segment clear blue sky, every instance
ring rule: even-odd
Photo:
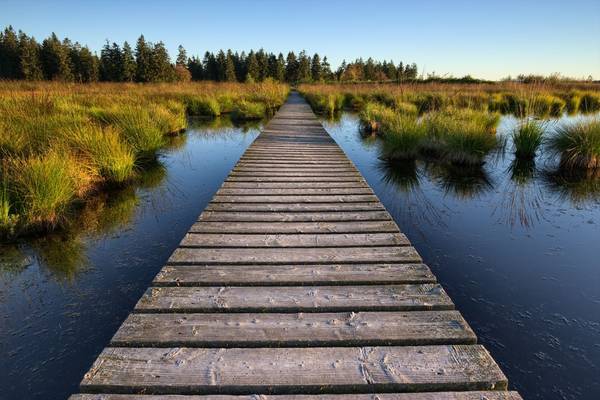
[[[489,0],[470,1],[414,0],[410,1],[294,0],[231,1],[223,0],[198,1],[108,0],[60,1],[0,0],[0,26],[11,24],[40,40],[52,32],[90,46],[98,52],[106,39],[119,42],[126,40],[133,44],[141,32],[150,41],[163,41],[174,58],[178,44],[184,45],[190,55],[230,48],[238,51],[261,47],[269,51],[305,50],[328,56],[332,65],[336,66],[344,59],[350,60],[360,56],[417,63],[421,71],[460,76],[467,74],[490,79],[523,73],[548,74],[558,72],[566,76],[600,78],[600,0],[493,1]]]

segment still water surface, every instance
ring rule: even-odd
[[[520,391],[526,399],[600,399],[600,182],[592,180],[562,181],[547,172],[552,169],[552,160],[537,160],[536,164],[514,165],[511,154],[491,159],[481,168],[463,170],[423,161],[393,165],[379,161],[379,141],[360,138],[356,116],[344,113],[338,121],[323,121],[328,131],[348,154],[439,279],[484,344],[504,368],[512,387]],[[166,151],[159,164],[143,176],[139,185],[89,203],[73,228],[67,232],[0,248],[0,399],[63,399],[76,390],[80,379],[109,340],[251,141],[257,136],[259,127],[233,127],[225,121],[196,125]],[[509,117],[503,117],[499,133],[507,133],[516,122]]]

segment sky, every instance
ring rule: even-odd
[[[522,73],[547,74],[558,73],[571,77],[600,79],[600,0],[547,0],[543,1],[487,0],[472,1],[414,0],[410,1],[354,0],[247,0],[174,1],[102,0],[71,1],[59,0],[34,1],[24,0],[0,0],[0,27],[11,25],[41,40],[52,32],[87,45],[98,53],[106,39],[120,43],[126,40],[133,45],[142,32],[147,40],[154,42],[162,40],[174,59],[179,44],[183,45],[190,56],[221,49],[244,50],[263,48],[274,53],[301,50],[327,56],[332,66],[337,67],[343,59],[350,60],[360,57],[418,63],[419,73],[461,77],[468,74],[476,77],[493,80]]]

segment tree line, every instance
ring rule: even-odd
[[[418,79],[417,64],[396,64],[392,61],[376,61],[371,58],[364,60],[360,58],[352,62],[344,62],[333,71],[326,56],[322,58],[319,54],[309,55],[304,50],[297,54],[291,51],[285,55],[263,51],[238,52],[220,50],[216,54],[208,51],[201,57],[195,56],[189,57],[181,44],[174,64],[163,42],[150,43],[141,34],[135,45],[135,49],[126,41],[121,45],[107,41],[98,55],[85,46],[66,38],[61,40],[53,33],[41,43],[21,31],[17,32],[9,25],[0,34],[0,79],[25,80],[52,80],[76,82],[108,81],[113,82],[160,82],[202,80],[233,82],[258,82],[267,79],[288,83],[338,81],[350,82],[357,81],[402,81]]]

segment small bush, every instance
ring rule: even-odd
[[[515,151],[515,155],[519,158],[526,159],[533,159],[535,156],[538,149],[542,145],[544,130],[544,126],[539,122],[535,120],[527,120],[522,123],[516,128],[512,134],[512,139]]]
[[[561,125],[557,130],[556,135],[549,139],[549,148],[555,155],[560,157],[560,164],[561,168],[566,170],[589,169],[596,169],[600,168],[600,119],[592,119],[594,120]]]

